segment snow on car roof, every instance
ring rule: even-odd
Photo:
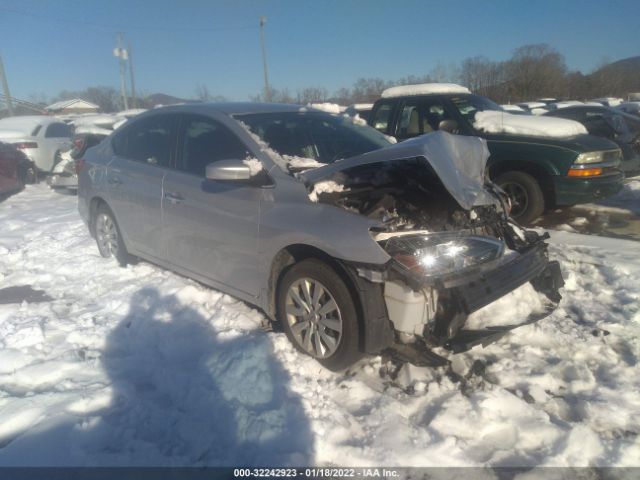
[[[322,103],[310,103],[306,105],[312,108],[330,113],[337,114],[344,112],[348,108],[337,104],[326,102]]]
[[[425,84],[405,85],[388,88],[381,93],[381,98],[390,98],[394,97],[418,95],[459,93],[466,94],[471,93],[469,89],[461,85],[450,83],[423,83]]]
[[[581,124],[575,121],[562,118],[550,117],[515,115],[498,111],[485,111],[476,113],[475,118],[474,127],[479,130],[489,133],[504,133],[518,135],[526,135],[530,136],[563,138],[588,133],[585,127]]]
[[[580,101],[570,100],[566,101],[563,101],[555,103],[555,107],[559,109],[564,108],[581,105],[584,105],[584,103]]]
[[[517,105],[508,104],[504,104],[500,106],[506,111],[511,111],[524,112],[525,110],[521,107]]]

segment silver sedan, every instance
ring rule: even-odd
[[[428,347],[439,345],[459,352],[502,336],[514,326],[472,331],[464,328],[467,316],[528,281],[547,300],[548,309],[538,316],[519,319],[524,324],[546,316],[559,300],[562,279],[557,262],[549,261],[543,236],[523,230],[509,219],[503,195],[483,177],[488,154],[485,140],[438,132],[394,145],[387,137],[345,115],[335,115],[295,105],[245,104],[184,105],[157,109],[138,116],[88,152],[79,163],[79,210],[104,257],[114,257],[124,265],[133,255],[181,273],[257,306],[274,322],[279,322],[294,346],[330,369],[344,369],[364,353],[388,352],[421,365],[440,360]]]

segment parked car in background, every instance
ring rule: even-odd
[[[615,108],[625,113],[633,115],[636,117],[640,117],[640,102],[624,102],[619,105]]]
[[[366,121],[368,120],[373,104],[371,103],[359,103],[357,104],[353,104],[347,107],[345,113],[346,113],[354,117],[357,115],[362,119]]]
[[[20,150],[9,144],[0,142],[0,198],[12,193],[19,191],[28,183],[35,183],[37,176],[35,165]]]
[[[590,103],[598,103],[604,106],[611,107],[616,107],[620,105],[624,101],[622,98],[612,97],[604,97],[600,98],[597,98],[589,100]]]
[[[534,115],[540,115],[545,113],[550,110],[547,103],[539,101],[535,101],[531,102],[523,102],[516,104],[524,110]]]
[[[74,147],[69,151],[62,154],[62,160],[54,167],[53,174],[47,179],[47,183],[54,189],[64,189],[76,191],[78,186],[78,179],[76,169],[76,161],[81,160],[87,149],[97,145],[109,135],[109,131],[100,132],[97,128],[95,133],[81,133],[74,136],[73,143]]]
[[[548,308],[541,316],[513,319],[529,322],[547,315],[560,299],[558,289],[563,283],[557,262],[548,261],[545,240],[535,232],[525,232],[508,219],[502,197],[485,180],[484,171],[488,153],[483,139],[450,135],[444,132],[395,145],[384,135],[341,114],[330,114],[296,105],[248,104],[197,104],[166,107],[138,116],[95,148],[88,150],[79,166],[78,208],[102,255],[125,263],[131,254],[179,272],[259,307],[274,321],[279,321],[293,345],[332,370],[350,366],[363,352],[376,353],[410,340],[405,347],[418,356],[429,345],[439,345],[458,352],[503,336],[511,327],[471,330],[463,328],[468,315],[527,282],[546,297]]]
[[[504,104],[499,106],[504,110],[512,114],[527,115],[531,114],[531,112],[517,105],[508,104]]]
[[[19,116],[0,119],[0,141],[11,144],[20,150],[30,159],[34,162],[39,171],[46,172],[51,172],[55,164],[61,160],[61,153],[68,150],[72,147],[72,128],[68,125],[55,117],[45,116]]]
[[[625,113],[615,108],[600,106],[578,105],[564,108],[550,112],[544,115],[564,118],[576,121],[584,125],[588,132],[592,135],[603,137],[616,143],[620,148],[622,152],[621,168],[627,175],[640,173],[640,118]]]
[[[511,215],[521,223],[530,223],[547,209],[556,206],[590,202],[616,193],[622,188],[624,175],[620,169],[621,152],[616,144],[602,138],[588,135],[586,129],[579,123],[557,118],[510,114],[489,99],[473,94],[465,87],[452,84],[425,84],[394,87],[384,91],[381,98],[375,103],[368,123],[383,133],[404,140],[435,131],[441,130],[462,135],[479,136],[486,139],[491,156],[488,165],[489,177],[508,193],[512,204]]]

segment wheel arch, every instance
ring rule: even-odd
[[[344,262],[333,257],[319,248],[306,244],[297,243],[289,245],[281,249],[272,259],[267,285],[268,290],[265,305],[266,314],[273,320],[278,321],[277,302],[278,289],[282,277],[289,267],[303,260],[312,258],[322,261],[331,267],[343,280],[352,297],[358,316],[358,327],[359,332],[358,345],[361,351],[379,350],[379,348],[371,348],[371,339],[367,338],[369,334],[367,327],[368,320],[365,310],[369,308],[363,301],[362,287],[358,277]],[[380,287],[380,302],[384,303],[381,285]],[[386,318],[386,306],[384,313]]]
[[[543,193],[546,207],[550,207],[555,205],[555,193],[554,184],[551,173],[543,166],[535,162],[519,160],[513,161],[503,160],[494,164],[489,167],[489,177],[493,180],[505,173],[512,171],[518,171],[526,173],[532,176],[539,184]]]

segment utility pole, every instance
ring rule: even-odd
[[[10,116],[13,116],[14,112],[8,84],[6,77],[4,68],[1,56],[0,58],[0,74],[2,81],[2,85],[6,104]]]
[[[122,33],[117,33],[117,46],[113,52],[114,56],[119,58],[120,68],[120,79],[121,93],[123,101],[124,109],[127,110],[128,108],[128,102],[126,92],[126,82],[125,78],[126,70],[126,62],[128,58],[128,54],[127,50],[122,47]]]
[[[269,87],[268,78],[267,62],[266,57],[266,52],[264,38],[264,26],[266,23],[266,17],[261,16],[259,21],[260,29],[260,33],[262,54],[264,75],[265,91],[265,101],[270,102],[271,100],[271,92]]]
[[[135,87],[134,70],[132,56],[132,49],[131,44],[129,41],[128,46],[129,66],[130,70],[131,86],[132,108],[136,108],[136,92]]]

